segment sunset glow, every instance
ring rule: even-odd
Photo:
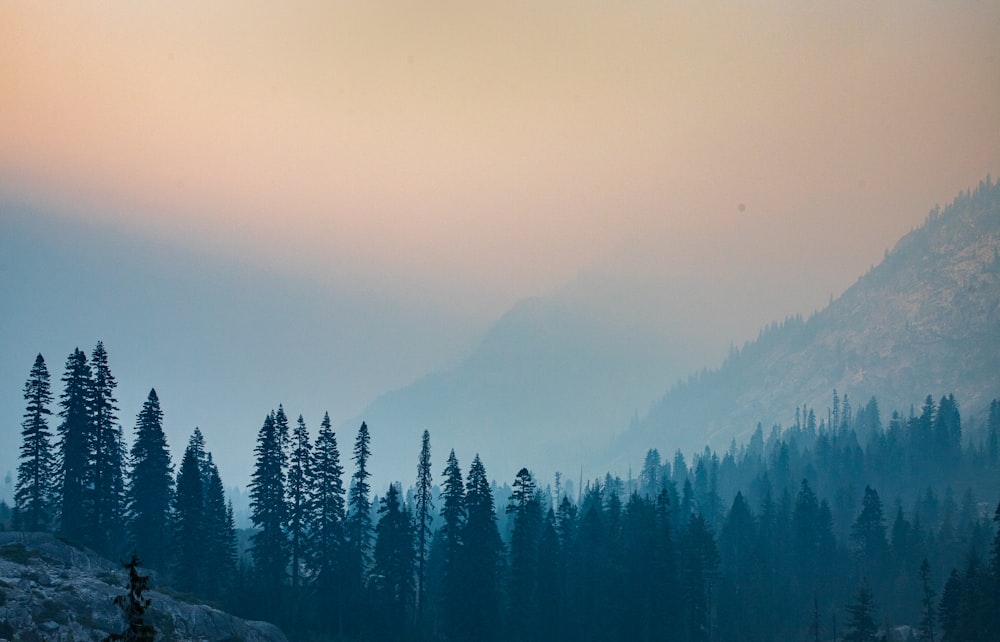
[[[440,295],[492,290],[474,303],[493,315],[518,297],[558,284],[588,265],[629,254],[668,257],[752,219],[742,239],[773,253],[810,230],[842,239],[854,221],[865,220],[870,229],[857,258],[870,261],[938,199],[1000,167],[999,7],[969,2],[963,12],[939,3],[852,3],[818,7],[787,3],[732,5],[574,3],[307,3],[279,9],[270,3],[172,3],[168,6],[113,2],[96,5],[6,4],[0,24],[0,187],[7,196],[52,204],[74,216],[104,220],[228,256],[246,256],[292,272],[333,274],[379,286],[410,278]]]

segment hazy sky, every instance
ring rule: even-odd
[[[744,339],[769,320],[816,308],[844,289],[934,206],[1000,169],[1000,2],[893,2],[280,2],[3,3],[0,7],[0,201],[195,252],[215,261],[343,291],[344,287],[426,312],[412,314],[437,333],[420,356],[395,369],[385,354],[366,391],[414,378],[455,325],[464,341],[525,296],[548,292],[588,269],[651,280],[687,271],[772,279],[760,318],[720,305],[719,316],[745,317]],[[37,324],[21,320],[33,333],[10,378],[22,383],[35,350],[60,349],[47,356],[55,378],[73,341],[89,352],[97,338],[107,338],[114,363],[141,358],[116,346],[92,321],[82,336],[47,343]],[[362,392],[341,403],[345,419],[371,401]],[[142,396],[133,394],[121,418],[129,425]],[[252,409],[252,429],[274,401]],[[23,264],[7,265],[13,284]],[[402,344],[421,341],[413,329]],[[384,319],[381,338],[395,332]],[[322,311],[308,322],[321,329]]]
[[[276,3],[236,2],[5,3],[0,11],[0,184],[4,192],[191,245],[287,270],[370,282],[372,287],[454,301],[468,314],[489,319],[521,296],[557,285],[588,265],[635,253],[665,269],[677,253],[739,228],[746,243],[799,260],[814,252],[869,263],[931,207],[1000,167],[1000,4],[989,2],[706,2],[454,2]]]

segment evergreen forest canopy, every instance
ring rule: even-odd
[[[829,409],[799,408],[789,430],[755,431],[748,444],[665,460],[655,448],[648,451],[637,478],[608,475],[576,486],[559,475],[545,485],[523,468],[506,484],[492,483],[478,453],[465,473],[454,451],[435,465],[428,431],[421,438],[414,485],[391,484],[383,497],[372,496],[369,468],[374,440],[364,422],[344,458],[327,415],[313,438],[303,417],[292,422],[282,406],[266,415],[256,441],[250,491],[253,529],[241,539],[205,438],[196,427],[175,470],[163,432],[159,399],[152,389],[136,420],[132,445],[126,449],[107,352],[100,341],[89,357],[77,348],[66,361],[55,434],[50,427],[54,397],[45,360],[38,354],[24,388],[25,407],[12,527],[52,532],[113,558],[135,553],[157,572],[157,582],[248,617],[273,620],[294,639],[465,640],[722,640],[825,639],[870,640],[887,633],[918,640],[996,640],[1000,634],[1000,503],[1000,401],[993,399],[985,429],[972,434],[963,427],[958,401],[951,395],[927,396],[920,408],[884,417],[874,397],[856,409],[834,391]]]

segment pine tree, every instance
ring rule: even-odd
[[[392,484],[379,508],[380,519],[377,525],[372,568],[372,590],[376,598],[382,623],[383,639],[401,639],[410,619],[408,614],[413,605],[414,593],[414,544],[410,515],[400,506],[400,493],[398,487]]]
[[[462,534],[462,549],[459,574],[464,588],[462,595],[462,611],[465,616],[464,637],[471,640],[490,640],[498,637],[501,568],[503,557],[503,544],[497,528],[497,521],[493,496],[484,465],[477,453],[474,459],[467,477],[465,496],[466,519]]]
[[[685,609],[686,613],[685,624],[689,640],[698,641],[711,639],[711,587],[719,560],[718,551],[711,528],[700,513],[695,513],[690,517],[684,535],[681,574],[681,579],[686,601]]]
[[[145,621],[145,612],[150,606],[152,600],[143,596],[148,587],[149,576],[139,574],[138,569],[140,561],[137,555],[133,554],[129,563],[122,564],[128,571],[129,575],[128,594],[116,596],[113,601],[123,612],[128,623],[128,628],[120,633],[113,633],[105,637],[102,642],[154,642],[156,635],[155,627]]]
[[[92,493],[88,492],[93,438],[93,430],[90,412],[91,381],[92,373],[85,354],[77,347],[67,360],[65,372],[62,378],[63,388],[60,400],[62,422],[58,428],[61,465],[59,478],[60,510],[60,533],[69,540],[89,545],[89,527],[93,512]]]
[[[994,466],[1000,461],[1000,400],[994,398],[990,404],[988,423],[988,437],[987,448],[989,460]]]
[[[876,490],[866,485],[863,498],[861,512],[851,528],[851,540],[854,552],[865,575],[871,574],[879,578],[888,555],[888,545],[882,503]]]
[[[196,428],[185,450],[177,476],[174,506],[175,558],[175,583],[178,589],[202,596],[206,585],[205,565],[207,561],[204,492],[201,458],[203,453],[200,431]]]
[[[921,582],[922,595],[921,606],[921,618],[919,624],[919,642],[935,642],[935,626],[936,622],[935,603],[934,599],[935,593],[931,581],[930,566],[926,557],[922,562],[920,567],[919,574]]]
[[[206,459],[202,469],[204,530],[205,534],[204,544],[206,560],[205,567],[205,596],[215,600],[221,600],[229,595],[230,589],[235,579],[237,559],[237,542],[231,504],[226,501],[224,485],[211,453],[206,450]]]
[[[817,583],[822,581],[819,566],[822,561],[821,552],[823,541],[820,519],[820,510],[819,503],[807,480],[803,479],[796,499],[792,517],[793,551],[795,566],[801,586],[811,592],[818,588]]]
[[[91,365],[93,374],[90,401],[90,411],[93,427],[91,450],[93,454],[93,463],[88,481],[91,485],[93,496],[92,502],[93,512],[90,526],[92,542],[97,550],[107,555],[124,543],[120,539],[124,523],[124,455],[121,430],[117,423],[118,405],[113,393],[117,383],[109,368],[107,355],[103,343],[99,341],[92,352]]]
[[[961,624],[961,611],[964,589],[961,577],[956,569],[952,569],[948,579],[945,583],[939,605],[938,618],[943,634],[943,641],[959,640],[959,632]]]
[[[136,436],[130,453],[131,465],[128,488],[128,521],[131,545],[152,569],[165,570],[169,567],[171,540],[170,514],[173,495],[173,469],[165,436],[162,429],[163,415],[155,389],[151,389],[136,421]]]
[[[285,581],[288,558],[288,547],[285,535],[288,513],[288,509],[285,499],[285,474],[286,462],[283,437],[277,415],[273,412],[266,417],[258,435],[255,451],[256,460],[249,487],[251,516],[252,523],[259,531],[252,536],[252,555],[256,572],[263,583],[263,589],[270,592],[279,592]]]
[[[22,440],[15,492],[15,510],[19,528],[30,531],[48,530],[52,526],[54,502],[56,491],[53,480],[58,467],[52,451],[51,438],[47,418],[52,413],[48,406],[54,400],[50,388],[50,376],[43,357],[38,354],[24,387],[24,398],[27,403],[22,424]]]
[[[656,512],[654,557],[652,561],[653,580],[651,606],[652,612],[652,627],[654,631],[661,632],[675,630],[677,619],[677,601],[675,597],[677,582],[677,553],[674,545],[670,495],[669,488],[662,488],[657,495],[655,507]]]
[[[559,639],[561,616],[563,609],[563,578],[565,574],[562,552],[556,527],[556,518],[554,509],[550,506],[542,523],[538,549],[536,600],[533,606],[536,622],[534,632],[537,640],[554,640]]]
[[[351,600],[359,599],[365,588],[365,578],[370,566],[371,544],[372,534],[370,488],[368,481],[370,474],[367,468],[367,463],[370,456],[370,437],[367,425],[363,422],[358,431],[353,450],[353,458],[355,469],[348,494],[348,514],[346,520],[346,549],[344,575],[346,596]],[[346,611],[356,618],[363,617],[361,611],[362,603],[349,603]],[[362,618],[360,625],[365,624]]]
[[[292,448],[289,464],[287,479],[288,524],[287,531],[291,561],[291,582],[293,592],[298,588],[301,567],[306,557],[306,547],[307,527],[311,519],[312,508],[310,498],[313,473],[312,450],[306,425],[303,417],[299,415],[292,439]]]
[[[848,614],[848,631],[844,638],[845,642],[872,642],[876,641],[877,628],[875,622],[875,606],[873,597],[866,578],[860,586],[854,602],[846,607]]]
[[[415,492],[416,530],[417,547],[416,552],[417,573],[416,592],[416,616],[418,623],[422,623],[423,607],[425,592],[425,566],[430,544],[433,505],[432,500],[432,488],[433,482],[431,464],[430,437],[428,430],[423,431],[421,443],[421,450],[418,462],[417,479]]]
[[[443,570],[443,594],[441,600],[441,609],[445,617],[445,626],[448,638],[454,640],[461,639],[461,599],[463,591],[462,578],[460,572],[460,562],[462,551],[462,536],[466,520],[465,501],[465,490],[462,475],[455,452],[451,449],[444,472],[442,496],[443,503],[441,510],[442,525],[438,532]]]
[[[531,473],[523,467],[517,474],[512,485],[512,494],[505,511],[513,516],[514,523],[511,537],[508,585],[510,629],[508,635],[513,639],[526,639],[534,627],[532,608],[535,601],[535,592],[538,539],[541,527],[541,510],[535,483]]]
[[[654,448],[647,451],[642,468],[639,475],[639,484],[640,492],[645,495],[652,498],[656,497],[662,485],[661,480],[661,474],[662,466],[660,452]]]
[[[619,591],[622,609],[618,619],[619,636],[623,639],[649,639],[653,630],[653,607],[655,578],[650,568],[656,557],[656,512],[654,499],[647,494],[636,491],[630,495],[623,512],[620,549],[621,583]]]
[[[367,462],[371,455],[370,446],[370,437],[367,425],[363,422],[358,432],[353,451],[353,458],[356,468],[351,480],[348,503],[347,535],[354,558],[355,569],[360,576],[369,566],[372,533],[371,516],[370,486],[368,480],[370,473],[367,468]]]
[[[312,507],[311,521],[308,529],[309,535],[310,564],[317,589],[323,594],[334,608],[330,618],[322,618],[324,624],[335,623],[341,633],[344,602],[344,594],[341,575],[345,543],[344,523],[345,517],[345,490],[343,484],[343,471],[336,436],[331,427],[329,415],[325,413],[316,440],[314,450],[314,475],[310,500]]]

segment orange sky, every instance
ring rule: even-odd
[[[711,250],[726,270],[748,260],[845,264],[831,281],[845,286],[933,206],[1000,168],[1000,2],[559,2],[342,2],[4,3],[0,8],[0,195],[143,231],[179,243],[301,274],[356,281],[397,294],[407,289],[442,301],[462,299],[469,315],[488,319],[522,296],[542,292],[592,265],[666,273]]]

